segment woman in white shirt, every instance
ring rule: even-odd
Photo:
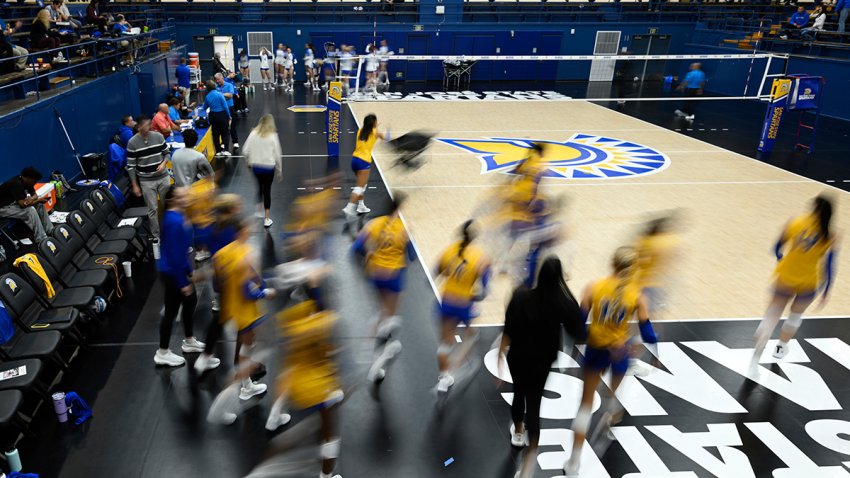
[[[379,66],[380,60],[377,48],[373,43],[368,46],[368,54],[366,57],[366,63],[365,67],[366,73],[366,89],[376,91],[378,74],[377,71]]]
[[[262,116],[259,122],[249,135],[243,146],[242,151],[246,159],[246,163],[251,169],[258,183],[258,216],[262,207],[265,228],[269,228],[273,223],[270,217],[271,191],[271,185],[274,180],[281,181],[282,177],[281,148],[273,116],[269,114]]]
[[[284,74],[285,52],[285,47],[281,42],[278,46],[275,52],[274,63],[274,83],[278,86],[284,86],[283,81]]]
[[[268,89],[268,83],[271,83],[271,76],[269,70],[269,64],[272,57],[269,51],[265,47],[261,47],[259,54],[260,60],[260,66],[261,78],[263,85],[263,89],[266,90]],[[273,91],[273,84],[272,89]]]
[[[315,63],[314,49],[312,43],[307,43],[305,46],[306,49],[303,58],[304,62],[304,66],[308,79],[304,86],[312,87],[314,91],[319,91],[317,80],[314,69]]]
[[[810,18],[814,21],[812,27],[803,28],[801,31],[801,35],[804,40],[815,41],[816,32],[824,30],[824,26],[826,19],[826,14],[822,12],[822,8],[819,4],[815,9]]]

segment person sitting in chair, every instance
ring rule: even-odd
[[[47,197],[39,198],[34,188],[35,184],[43,177],[43,173],[32,167],[25,167],[20,174],[0,185],[0,217],[21,220],[32,230],[35,241],[38,242],[45,238],[52,231],[53,226],[44,207],[44,203],[48,201]]]

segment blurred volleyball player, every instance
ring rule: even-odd
[[[376,349],[376,360],[369,372],[369,380],[381,380],[385,375],[384,364],[393,358],[402,348],[398,340],[387,342],[394,330],[400,326],[401,318],[397,314],[399,295],[403,288],[404,276],[408,263],[416,256],[400,216],[400,208],[406,197],[397,192],[389,215],[376,218],[368,222],[360,232],[352,246],[352,250],[364,258],[366,275],[376,288],[380,297],[382,308],[377,321],[377,338],[386,346]]]
[[[833,265],[838,239],[831,227],[833,208],[832,202],[826,197],[822,195],[814,198],[812,211],[794,218],[785,227],[775,247],[775,251],[778,262],[774,274],[775,280],[772,298],[765,315],[755,334],[756,347],[752,361],[753,366],[757,365],[764,348],[786,307],[790,303],[790,310],[787,320],[781,329],[779,342],[773,351],[773,357],[782,358],[788,353],[788,342],[792,339],[802,323],[802,315],[820,291],[822,305],[826,303],[834,276]]]
[[[269,71],[269,64],[273,59],[271,54],[265,47],[261,47],[259,52],[261,80],[263,85],[263,89],[267,90],[269,86],[268,84],[271,83],[271,88],[274,88],[273,80]]]
[[[284,72],[285,58],[286,52],[285,47],[281,42],[278,46],[275,52],[274,63],[274,75],[275,73],[273,84],[280,87],[286,86],[284,84]]]
[[[455,330],[460,323],[466,326],[464,345],[467,354],[475,342],[473,329],[469,326],[474,316],[473,307],[475,302],[483,299],[490,276],[490,267],[483,251],[473,244],[475,237],[472,220],[465,222],[461,228],[461,239],[450,246],[442,253],[435,275],[436,280],[443,279],[440,304],[441,326],[441,338],[437,353],[439,372],[438,391],[445,392],[454,384],[454,379],[450,372],[450,356],[455,343]]]
[[[253,381],[250,376],[256,365],[252,355],[256,339],[255,328],[261,324],[265,318],[257,304],[257,300],[274,298],[274,290],[266,288],[264,282],[254,268],[254,264],[257,259],[252,248],[248,244],[252,228],[248,221],[241,220],[237,224],[237,234],[234,241],[218,250],[213,257],[216,279],[220,287],[221,305],[220,320],[224,322],[232,321],[237,329],[236,359],[237,365],[236,382],[241,384],[239,400],[247,400],[266,391],[267,386]],[[231,423],[236,419],[235,413],[227,412],[221,413],[215,402],[210,411],[210,420]],[[219,395],[228,394],[229,387]]]
[[[378,74],[377,71],[379,66],[380,60],[377,49],[372,43],[368,47],[368,53],[366,57],[366,62],[365,66],[366,74],[366,90],[368,91],[377,92],[377,78]]]
[[[582,450],[592,417],[593,397],[601,379],[601,374],[610,367],[612,374],[611,389],[614,393],[619,386],[629,366],[629,344],[631,337],[629,321],[637,316],[641,337],[646,344],[656,344],[657,340],[650,321],[646,300],[632,279],[637,256],[636,251],[630,247],[620,247],[615,252],[612,264],[614,273],[590,284],[583,293],[581,303],[582,312],[590,317],[583,368],[584,385],[579,409],[573,422],[574,442],[571,456],[564,466],[566,477],[578,476]],[[608,427],[619,421],[622,411],[612,395],[608,410],[602,418],[601,424]]]
[[[303,59],[305,71],[307,76],[307,81],[303,84],[308,87],[312,87],[313,91],[319,91],[317,80],[315,73],[315,59],[314,48],[311,42],[305,45],[305,51]]]
[[[674,217],[666,216],[651,220],[636,242],[637,259],[634,279],[646,299],[649,312],[654,314],[663,308],[665,300],[664,286],[665,276],[674,257],[679,240],[674,228]]]
[[[390,52],[387,40],[381,40],[381,45],[379,48],[380,63],[377,78],[377,82],[384,86],[389,86],[390,82],[389,78],[388,69],[389,56],[393,55],[395,53],[391,51]]]
[[[291,48],[287,46],[285,47],[283,71],[285,91],[293,92],[294,88],[294,64],[298,62],[293,56]]]
[[[386,141],[389,136],[378,131],[378,120],[374,114],[368,114],[364,119],[362,127],[357,132],[355,149],[352,156],[351,167],[356,177],[356,183],[350,196],[349,201],[343,211],[349,219],[357,214],[365,214],[371,211],[365,204],[364,197],[372,165],[372,151],[378,139]]]

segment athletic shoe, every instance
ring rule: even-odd
[[[265,213],[261,211],[258,211],[254,213],[254,217],[259,218],[263,218],[265,217]]]
[[[206,260],[210,258],[210,254],[209,251],[204,250],[200,250],[196,253],[195,257],[195,261],[201,262]]]
[[[788,38],[788,36],[786,35],[781,35],[780,38],[784,40],[787,40]]]
[[[205,347],[204,343],[199,341],[194,337],[190,337],[192,338],[182,340],[181,350],[185,353],[194,353],[203,352]]]
[[[356,208],[356,212],[359,214],[365,214],[371,212],[371,209],[369,208],[364,204],[358,204]]]
[[[564,473],[567,478],[576,478],[579,476],[580,460],[580,453],[575,453],[564,465]]]
[[[306,87],[312,86],[312,83],[308,81],[309,82],[304,82],[304,86],[308,86]]]
[[[341,402],[342,402],[345,396],[343,390],[337,389],[329,394],[324,403],[328,407],[332,406]]]
[[[695,115],[686,115],[685,118],[688,121],[694,121],[695,117]]]
[[[787,344],[784,345],[780,343],[778,343],[775,348],[773,354],[772,354],[774,358],[781,359],[785,357],[788,353],[789,352],[789,348]]]
[[[314,92],[318,92],[322,90],[317,86],[314,86],[313,89]]]
[[[233,148],[234,150],[239,149],[239,143],[235,142],[233,145]]]
[[[445,374],[439,378],[437,388],[438,392],[444,393],[448,392],[449,388],[454,384],[454,380],[453,376],[449,374]]]
[[[223,151],[221,154],[227,157],[233,156],[232,155],[231,153],[227,151]]]
[[[220,364],[220,359],[217,358],[211,355],[201,354],[194,364],[194,368],[196,372],[200,374],[213,369],[217,368]]]
[[[224,413],[220,418],[219,423],[223,424],[224,425],[229,425],[233,424],[236,420],[238,416],[234,413]]]
[[[356,210],[355,206],[349,203],[346,207],[342,209],[342,211],[348,218],[352,217],[356,215]]]
[[[269,431],[274,431],[278,428],[287,424],[291,421],[291,415],[284,413],[278,414],[270,415],[266,423],[265,428]]]
[[[685,113],[678,109],[674,111],[674,115],[680,117],[684,117],[686,116]]]
[[[217,297],[213,297],[211,301],[211,310],[216,312],[220,310],[219,302],[218,301]]]
[[[385,369],[373,366],[370,369],[367,375],[367,379],[371,382],[378,382],[384,379],[386,375]]]
[[[159,349],[155,354],[154,361],[156,365],[163,366],[167,366],[174,367],[181,366],[185,364],[185,359],[175,354],[169,350],[163,353]]]
[[[376,334],[378,338],[383,339],[387,339],[401,324],[401,318],[398,316],[391,316],[382,323],[377,329]]]
[[[264,227],[267,228],[271,227],[272,223],[273,225],[273,220],[269,218],[265,219],[264,220]]]
[[[261,394],[266,392],[268,386],[265,384],[255,382],[251,382],[251,385],[247,388],[243,386],[240,390],[239,398],[242,400],[248,400],[253,397]]]
[[[243,111],[243,112],[247,113],[251,110],[249,108],[245,108]]]
[[[515,429],[515,425],[512,423],[510,427],[511,441],[512,446],[517,447],[523,447],[528,445],[528,441],[527,430],[522,433],[516,433]]]

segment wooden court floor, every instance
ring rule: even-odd
[[[813,196],[828,192],[835,201],[834,225],[839,232],[846,230],[850,199],[850,194],[761,162],[584,101],[507,101],[503,102],[365,102],[348,104],[360,123],[367,113],[377,114],[381,130],[389,127],[394,138],[410,130],[425,129],[439,132],[437,138],[460,140],[453,145],[436,140],[428,151],[425,165],[412,173],[392,166],[395,155],[385,146],[376,146],[374,158],[391,191],[406,191],[409,199],[402,213],[426,268],[432,269],[440,252],[454,240],[459,225],[474,214],[509,177],[501,172],[487,172],[479,151],[499,151],[498,162],[519,153],[509,145],[528,140],[563,142],[574,139],[546,160],[568,160],[557,164],[578,164],[579,156],[608,151],[610,162],[556,169],[568,178],[545,178],[542,189],[546,195],[565,195],[568,204],[561,213],[569,239],[553,250],[569,263],[569,286],[577,296],[588,282],[608,273],[610,257],[618,246],[632,243],[644,221],[666,211],[679,210],[681,219],[679,257],[669,270],[667,307],[659,319],[676,320],[760,317],[765,310],[774,263],[773,246],[787,219],[808,209]],[[837,280],[829,303],[822,309],[810,308],[808,316],[850,316],[850,255],[838,253]],[[497,277],[483,306],[479,324],[501,324],[511,285],[506,277]],[[492,254],[497,252],[490,237],[481,241]],[[575,178],[599,175],[603,178]]]

